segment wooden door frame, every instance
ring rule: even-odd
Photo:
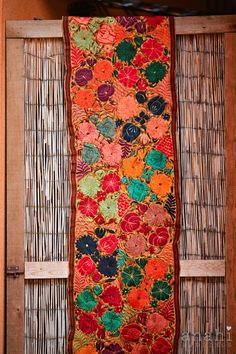
[[[7,186],[6,190],[7,206],[6,212],[7,216],[6,231],[9,240],[6,244],[7,256],[7,266],[13,266],[18,265],[20,272],[26,272],[15,278],[7,276],[7,293],[12,292],[12,288],[18,290],[14,294],[17,298],[16,302],[11,295],[6,298],[7,307],[6,311],[7,325],[7,348],[6,353],[11,354],[24,354],[24,279],[39,279],[66,278],[68,274],[68,262],[44,262],[24,263],[24,228],[23,224],[24,188],[24,164],[23,131],[24,112],[23,108],[24,98],[24,82],[23,47],[25,38],[62,38],[62,21],[49,20],[47,21],[7,21],[6,28],[7,74],[6,120],[7,130],[6,137],[7,141],[6,172]],[[231,340],[227,341],[227,354],[234,354],[236,349],[236,317],[232,316],[236,313],[236,274],[234,267],[236,260],[236,252],[232,252],[236,239],[234,231],[236,227],[236,202],[232,195],[236,188],[236,176],[235,172],[236,162],[236,125],[235,121],[236,105],[236,91],[235,87],[236,77],[236,70],[233,64],[236,60],[236,16],[180,17],[175,20],[176,35],[202,34],[213,33],[223,33],[225,37],[225,122],[227,138],[225,146],[226,160],[227,167],[226,172],[226,261],[211,260],[181,261],[181,276],[213,276],[226,276],[227,298],[226,316]],[[13,45],[17,50],[17,55],[12,53]],[[18,198],[19,203],[16,208],[13,202]],[[19,104],[19,93],[21,97],[21,104]],[[17,139],[20,130],[22,136]],[[17,143],[17,151],[13,150]],[[17,240],[14,245],[12,239]]]

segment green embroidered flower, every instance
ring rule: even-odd
[[[82,149],[82,160],[91,165],[98,161],[98,160],[100,157],[100,153],[96,146],[93,144],[87,144],[89,143],[85,144],[84,145]]]
[[[139,202],[143,201],[143,199],[147,196],[150,189],[149,188],[146,184],[140,181],[141,180],[132,179],[128,187],[128,192],[131,198]]]
[[[100,203],[100,204],[99,208],[102,215],[108,220],[112,218],[116,218],[118,215],[118,207],[117,200],[113,199],[113,196],[108,195],[106,199]]]
[[[118,57],[121,61],[125,61],[130,62],[134,57],[136,53],[136,49],[131,42],[127,40],[124,40],[117,46],[116,51]]]
[[[91,197],[95,196],[100,189],[100,183],[95,177],[88,175],[81,180],[79,185],[80,189],[81,192],[87,196]]]
[[[106,330],[113,332],[117,331],[121,325],[122,323],[122,315],[120,314],[118,314],[114,311],[109,311],[111,312],[106,312],[102,317],[102,322]]]
[[[128,184],[129,182],[129,181],[128,177],[124,176],[124,178],[123,176],[121,180],[123,184]]]
[[[155,170],[162,170],[166,165],[166,157],[162,152],[155,150],[151,150],[145,158],[146,163],[150,166]]]
[[[98,123],[96,127],[99,132],[105,137],[111,139],[113,138],[116,132],[116,124],[114,120],[109,117],[108,117],[102,122]]]
[[[156,202],[158,199],[156,194],[154,193],[153,192],[150,196],[151,201],[152,201]]]
[[[76,299],[75,303],[76,303],[77,306],[87,312],[92,310],[92,309],[96,307],[97,303],[97,301],[94,297],[92,293],[88,290],[85,290],[81,292]]]
[[[150,83],[156,83],[162,80],[166,75],[167,71],[166,66],[165,66],[159,62],[153,62],[147,66],[145,73],[146,78],[147,78]]]
[[[152,290],[152,296],[158,300],[165,300],[169,298],[172,290],[171,286],[165,281],[155,281]]]
[[[142,280],[143,276],[142,277],[141,270],[136,266],[129,266],[123,269],[121,276],[122,276],[123,283],[128,286],[135,286],[139,284]]]
[[[74,40],[75,46],[84,50],[88,49],[93,43],[94,42],[92,33],[89,31],[85,29],[83,30],[81,30],[75,33],[73,39],[74,37]]]

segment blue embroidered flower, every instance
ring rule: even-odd
[[[99,272],[103,274],[108,277],[113,276],[117,274],[117,263],[116,259],[112,256],[101,256],[98,264],[98,268]]]
[[[128,192],[131,198],[139,202],[143,201],[143,199],[147,196],[150,189],[149,188],[147,185],[139,180],[135,179],[132,179],[128,187]]]
[[[166,157],[162,152],[155,150],[151,150],[145,158],[146,163],[150,166],[155,170],[162,170],[166,165]]]
[[[88,235],[87,235],[80,237],[76,242],[76,247],[78,251],[84,254],[92,254],[96,251],[97,247],[97,245],[96,241],[94,241],[92,237]]]
[[[137,138],[140,134],[141,132],[140,128],[131,123],[128,123],[124,125],[122,132],[122,136],[127,142],[131,142]]]
[[[148,103],[148,109],[155,115],[161,115],[165,109],[165,108],[167,104],[163,98],[164,97],[158,96],[153,97]]]
[[[109,117],[107,117],[104,121],[97,124],[97,129],[104,137],[112,139],[114,136],[116,132],[116,122],[112,119]]]
[[[82,149],[82,160],[91,165],[98,161],[98,160],[100,157],[100,153],[99,151],[94,144],[84,144],[84,145]]]

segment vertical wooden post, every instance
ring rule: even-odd
[[[18,266],[20,271],[24,272],[24,57],[23,53],[24,47],[24,40],[20,39],[7,39],[6,44],[7,72],[6,71],[7,87],[7,103],[6,107],[7,113],[7,123],[6,121],[7,130],[6,136],[7,142],[7,154],[6,179],[7,183],[6,190],[7,211],[6,230],[7,237],[6,252],[6,268],[11,267]],[[24,354],[24,274],[15,277],[9,274],[6,279],[6,354]]]
[[[236,252],[235,248],[236,244],[236,33],[227,33],[225,36],[225,143],[226,165],[226,292],[227,296],[226,313],[227,352],[227,354],[236,354],[236,272],[235,268],[236,264]]]

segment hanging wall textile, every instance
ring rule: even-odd
[[[72,17],[63,19],[66,62],[66,92],[68,127],[70,135],[71,183],[70,255],[69,264],[70,270],[68,287],[69,295],[70,329],[67,352],[79,354],[142,353],[162,354],[177,353],[180,321],[179,316],[179,264],[177,243],[180,231],[180,206],[176,143],[176,102],[174,76],[174,42],[173,19],[168,17],[121,17],[98,18]]]

